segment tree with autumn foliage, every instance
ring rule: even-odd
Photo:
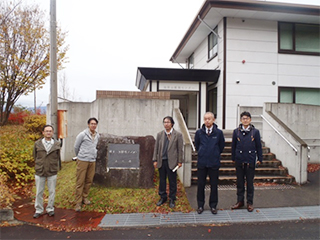
[[[23,5],[21,2],[17,3],[6,1],[0,1],[0,85],[1,89],[0,96],[0,126],[6,125],[9,115],[14,105],[21,95],[27,95],[40,88],[44,85],[46,77],[50,75],[49,61],[50,63],[50,33],[45,21],[49,22],[49,18],[45,13],[38,5]],[[61,31],[58,27],[57,32],[57,66],[60,70],[66,59],[66,53],[69,47],[65,45],[65,39],[66,33]]]

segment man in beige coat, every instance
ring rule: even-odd
[[[165,130],[158,133],[157,136],[154,151],[153,157],[154,167],[159,169],[159,191],[160,199],[156,205],[159,206],[167,201],[166,182],[167,175],[169,180],[169,194],[170,202],[169,204],[170,208],[174,208],[175,204],[177,188],[177,174],[176,169],[182,166],[183,158],[183,139],[181,133],[173,129],[174,121],[172,117],[168,116],[163,119],[163,122]]]

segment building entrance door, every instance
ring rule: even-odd
[[[183,94],[175,95],[171,94],[171,99],[178,99],[179,101],[179,107],[188,128],[189,129],[196,129],[197,120],[196,122],[197,116],[197,94],[195,93],[186,93],[188,94]]]

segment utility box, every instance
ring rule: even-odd
[[[67,115],[67,110],[58,110],[57,118],[58,122],[58,127],[57,138],[59,139],[63,139],[67,137],[67,118],[66,113]]]

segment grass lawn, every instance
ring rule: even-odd
[[[181,182],[178,179],[177,188],[177,196],[176,207],[173,209],[169,208],[169,204],[166,203],[159,207],[155,203],[159,200],[158,189],[158,171],[155,171],[154,183],[154,188],[146,189],[140,188],[136,189],[128,188],[108,188],[93,184],[90,190],[89,197],[88,197],[92,204],[87,206],[83,205],[83,211],[93,211],[109,213],[144,213],[148,212],[163,213],[176,211],[181,212],[189,212],[193,210],[188,202],[184,188]],[[75,205],[74,201],[75,197],[76,169],[76,162],[68,162],[62,164],[62,169],[58,174],[56,190],[55,206],[59,208],[73,209]]]

